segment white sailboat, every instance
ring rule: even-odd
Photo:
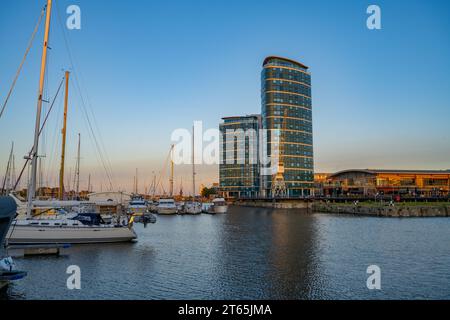
[[[9,244],[27,244],[86,243],[116,242],[131,241],[137,237],[131,226],[105,224],[99,213],[65,213],[56,217],[49,217],[47,216],[39,218],[33,217],[33,212],[35,208],[34,204],[36,193],[37,165],[41,114],[43,98],[44,81],[46,70],[47,52],[50,27],[52,4],[52,0],[47,0],[46,15],[44,37],[42,52],[40,76],[35,131],[33,148],[30,154],[31,166],[31,172],[30,181],[27,194],[27,202],[26,219],[18,219],[13,222],[7,234],[7,240]],[[62,201],[64,169],[65,125],[63,131],[63,149],[61,162],[60,181],[60,198]],[[68,100],[69,72],[66,71],[65,78],[66,85],[65,96],[65,103],[64,122],[66,119]]]
[[[196,173],[195,170],[195,140],[194,133],[195,131],[193,126],[192,135],[192,178],[193,194],[192,201],[187,201],[184,207],[184,213],[189,214],[201,214],[202,212],[202,206],[201,202],[199,202],[195,201],[196,194],[195,189],[196,191],[195,178]]]
[[[15,220],[12,224],[7,235],[8,244],[13,245],[54,244],[79,244],[102,243],[127,242],[137,238],[135,232],[126,225],[112,224],[106,223],[98,213],[85,213],[65,212],[59,208],[60,214],[52,218],[48,217],[37,219]]]
[[[180,211],[178,206],[173,197],[174,185],[174,164],[173,159],[174,145],[171,145],[169,156],[170,156],[170,170],[169,187],[170,185],[169,197],[165,198],[160,198],[157,206],[156,207],[156,212],[160,215],[172,215],[176,214]]]

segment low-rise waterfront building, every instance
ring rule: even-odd
[[[332,174],[330,173],[314,173],[314,195],[317,196],[323,196],[324,194],[324,185],[328,183],[329,181],[329,176]]]
[[[450,192],[450,170],[405,170],[383,169],[351,169],[329,174],[316,175],[316,195],[333,196],[360,195],[366,196],[381,195],[433,196],[447,196]]]

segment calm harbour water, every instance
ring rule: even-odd
[[[139,224],[135,226],[139,238],[137,243],[74,246],[59,257],[39,257],[15,258],[18,266],[29,273],[28,277],[11,285],[1,298],[18,299],[385,299],[450,299],[450,218],[365,218],[319,214],[304,214],[293,211],[231,207],[228,214],[189,216],[158,216],[158,222],[145,228]],[[68,290],[66,286],[66,267],[77,264],[81,269],[81,290]],[[381,267],[381,291],[368,290],[366,268],[373,263]]]

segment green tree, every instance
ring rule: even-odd
[[[217,189],[213,188],[204,187],[201,191],[201,195],[202,197],[206,197],[206,198],[212,195],[215,195],[216,194],[216,190]]]

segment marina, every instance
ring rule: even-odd
[[[13,283],[3,295],[5,299],[193,299],[418,299],[448,299],[450,248],[450,218],[410,219],[392,219],[300,213],[295,210],[231,207],[227,215],[186,215],[160,216],[149,232],[140,224],[135,227],[139,241],[131,243],[88,245],[74,245],[59,257],[48,256],[22,257],[15,258],[16,264],[33,276]],[[366,290],[367,265],[378,264],[382,271],[382,291]],[[68,290],[66,286],[66,268],[70,265],[79,265],[81,269],[81,290]]]
[[[104,4],[83,0],[70,5],[60,0],[18,1],[6,0],[1,21],[8,39],[0,55],[0,253],[0,300],[341,300],[450,299],[450,188],[448,110],[449,93],[442,89],[450,70],[446,57],[435,54],[449,51],[442,23],[447,4],[435,11],[420,2],[409,5],[407,11],[427,12],[429,21],[420,33],[412,33],[393,21],[391,12],[382,37],[372,37],[381,27],[381,9],[373,4],[356,19],[357,9],[342,1],[336,9],[346,8],[344,26],[328,16],[320,17],[322,6],[314,3],[253,4],[249,2],[227,5],[220,1],[214,4],[153,1],[135,4],[109,3],[106,13]],[[215,307],[181,303],[180,314],[214,316]],[[247,307],[252,315],[272,308],[269,303]],[[352,35],[351,25],[373,11],[365,26],[356,26]],[[427,68],[411,69],[419,61],[427,61]],[[395,8],[404,15],[404,7],[390,3],[388,10]],[[390,30],[395,27],[405,33],[404,37]],[[240,315],[233,305],[231,316]]]
[[[136,239],[136,235],[132,229],[132,224],[128,222],[124,224],[116,223],[106,223],[101,214],[92,210],[91,206],[84,206],[78,201],[71,203],[65,203],[66,197],[64,180],[68,106],[69,102],[69,86],[70,72],[66,71],[63,79],[65,83],[64,98],[64,111],[61,148],[61,161],[59,177],[59,203],[55,203],[54,199],[43,201],[44,208],[36,206],[37,194],[37,182],[39,146],[41,132],[47,118],[41,123],[45,77],[47,70],[47,58],[52,10],[52,1],[48,0],[46,7],[44,37],[42,47],[42,53],[39,86],[33,147],[29,155],[25,160],[30,161],[30,179],[28,185],[25,217],[18,217],[12,222],[6,237],[2,234],[2,246],[4,238],[6,245],[26,245],[79,244],[98,243],[127,242]],[[78,134],[78,149],[76,171],[77,180],[76,190],[79,197],[80,144],[80,134]],[[17,200],[9,197],[8,200],[12,202]],[[62,209],[63,202],[68,209]],[[50,216],[46,211],[55,212]],[[45,211],[38,212],[37,208]]]

